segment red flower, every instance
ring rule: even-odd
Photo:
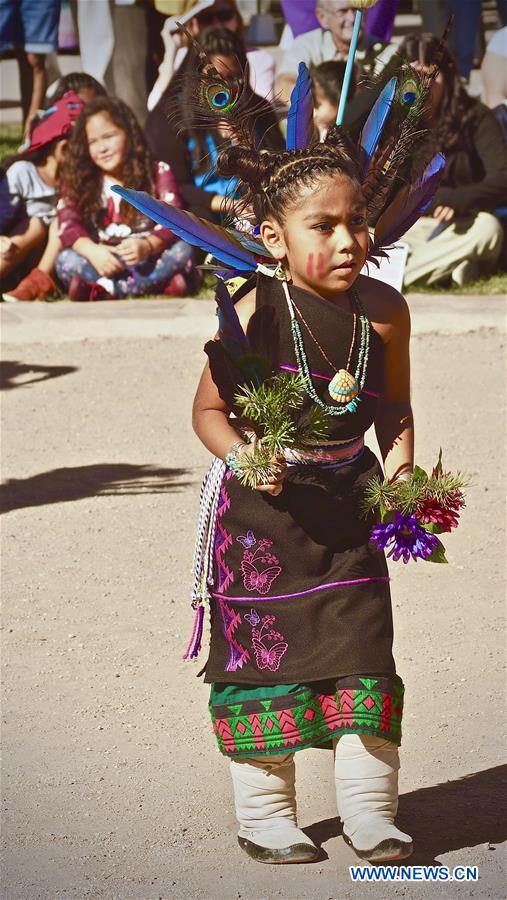
[[[441,527],[444,532],[449,532],[458,525],[459,515],[457,511],[464,503],[457,498],[452,498],[444,508],[435,498],[425,498],[419,505],[416,511],[416,518],[423,524],[435,524]],[[457,494],[461,492],[454,492]]]

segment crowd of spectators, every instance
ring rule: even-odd
[[[214,222],[234,214],[238,191],[234,181],[218,177],[213,165],[228,134],[223,129],[199,129],[181,74],[198,72],[202,57],[176,25],[181,21],[225,80],[249,75],[247,89],[256,103],[259,147],[276,150],[284,148],[285,115],[300,61],[307,62],[313,82],[315,130],[322,140],[335,120],[355,14],[347,0],[280,0],[286,23],[276,58],[267,50],[250,46],[242,16],[243,0],[153,0],[156,8],[127,0],[116,0],[124,18],[118,21],[113,3],[90,4],[94,12],[86,18],[80,0],[73,5],[84,72],[71,73],[47,85],[47,55],[56,49],[61,0],[0,0],[0,52],[15,52],[19,63],[24,107],[24,142],[16,156],[5,161],[0,186],[0,274],[3,300],[49,299],[62,293],[74,300],[92,300],[156,294],[184,297],[200,287],[202,255],[161,226],[155,226],[109,190],[114,183],[141,190]],[[507,35],[505,3],[497,3],[502,27],[494,34],[482,58],[483,102],[471,96],[466,87],[478,24],[472,16],[466,45],[456,47],[457,55],[430,33],[413,33],[396,45],[391,39],[399,0],[380,0],[366,15],[344,122],[356,135],[380,87],[405,59],[423,73],[438,67],[426,113],[429,135],[420,153],[428,155],[428,141],[447,158],[445,173],[431,209],[406,235],[409,251],[404,284],[464,284],[498,266],[502,250],[507,202]],[[113,49],[124,41],[132,45],[132,34],[118,30],[129,10],[144,22],[144,37],[153,30],[159,41],[156,54],[149,49],[140,71],[130,59],[128,79],[111,81]],[[434,0],[431,10],[420,0],[423,24],[454,9],[454,0]],[[419,159],[413,158],[405,177],[416,178]],[[457,14],[457,35],[466,30]]]

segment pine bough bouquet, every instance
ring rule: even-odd
[[[396,561],[403,560],[404,564],[420,559],[438,563],[447,563],[444,545],[437,535],[448,532],[457,527],[460,511],[465,505],[463,490],[468,480],[460,473],[444,472],[442,464],[442,449],[430,476],[421,467],[415,466],[411,480],[390,482],[376,477],[368,481],[365,492],[364,507],[366,512],[375,514],[381,520],[373,527],[370,538],[378,551],[388,550],[387,556]]]
[[[284,449],[301,450],[310,443],[315,443],[327,436],[329,428],[329,415],[314,403],[308,411],[303,412],[302,407],[307,401],[305,381],[301,375],[280,373],[275,375],[256,387],[244,385],[234,396],[235,405],[241,412],[241,424],[244,429],[250,429],[256,434],[251,449],[234,463],[234,473],[243,485],[253,488],[267,483],[278,474]]]
[[[299,374],[280,372],[280,327],[277,312],[273,306],[266,304],[257,309],[250,319],[245,333],[237,315],[234,303],[225,284],[219,281],[216,288],[217,313],[219,326],[217,339],[207,342],[204,349],[208,355],[211,375],[221,398],[236,417],[235,425],[251,438],[251,447],[228,465],[243,485],[254,488],[277,478],[283,461],[283,450],[288,449],[297,451],[326,437],[329,430],[329,415],[315,404],[308,404],[305,378]]]

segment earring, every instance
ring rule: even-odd
[[[285,269],[284,265],[281,260],[276,267],[274,274],[277,279],[283,281],[291,282],[290,276]]]

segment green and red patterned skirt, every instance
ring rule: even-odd
[[[235,757],[293,752],[310,747],[330,748],[332,740],[348,732],[378,736],[399,745],[401,738],[401,727],[404,688],[400,676],[358,676],[354,675],[303,684],[275,685],[266,686],[219,683],[212,684],[209,708],[219,749],[227,756]]]

